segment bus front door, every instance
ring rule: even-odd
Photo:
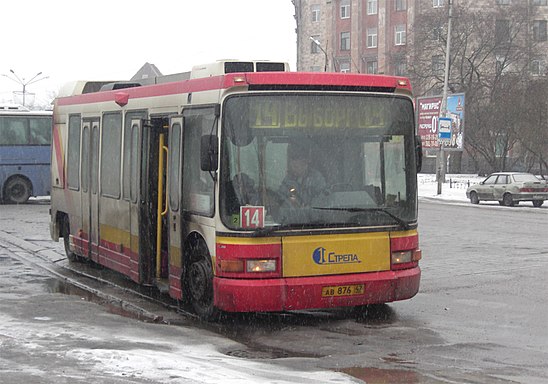
[[[143,120],[138,118],[131,119],[131,125],[129,131],[130,139],[126,141],[130,147],[128,156],[129,166],[128,185],[124,186],[129,188],[129,215],[130,247],[130,256],[132,261],[131,272],[131,278],[135,281],[142,283],[145,282],[140,269],[140,238],[139,227],[140,193],[140,166],[141,132],[143,124]],[[137,264],[137,268],[133,267]]]
[[[182,138],[183,116],[175,116],[170,119],[169,147],[168,160],[168,181],[167,186],[168,204],[169,208],[168,213],[168,238],[169,244],[168,248],[169,272],[169,278],[170,296],[178,298],[182,298],[182,288],[181,284],[182,278],[182,248],[181,241],[182,237],[181,233],[182,229],[181,206],[181,181],[182,175],[181,171],[182,167]]]

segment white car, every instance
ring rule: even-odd
[[[477,204],[481,201],[498,201],[500,205],[509,206],[517,205],[521,201],[531,201],[535,207],[539,207],[543,205],[544,200],[548,200],[548,186],[546,180],[541,180],[534,175],[529,173],[507,172],[502,172],[489,175],[486,179],[479,183],[471,186],[467,189],[466,194],[472,204]]]

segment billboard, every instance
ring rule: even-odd
[[[433,96],[431,97],[425,97],[417,98],[417,118],[418,134],[420,135],[422,143],[424,149],[438,149],[440,145],[440,116],[442,100],[442,96]],[[464,139],[464,125],[465,97],[464,93],[448,95],[447,101],[448,117],[451,121],[449,138],[447,138],[447,132],[441,132],[444,139],[444,148],[448,150],[462,150]]]

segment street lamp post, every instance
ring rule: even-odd
[[[447,102],[448,84],[450,68],[450,56],[451,36],[452,14],[452,10],[453,0],[448,0],[448,24],[446,48],[444,81],[440,114],[440,117],[447,117],[448,113]],[[437,181],[437,193],[439,196],[442,192],[442,184],[445,179],[445,172],[446,174],[445,164],[444,144],[440,142],[439,153],[437,159],[436,173]],[[440,123],[438,120],[438,138],[439,136]]]
[[[10,69],[11,74],[12,72],[13,77],[3,74],[2,76],[6,77],[22,86],[23,103],[22,103],[24,107],[26,102],[27,86],[29,85],[48,78],[48,76],[43,77],[39,78],[42,74],[42,72],[39,72],[29,80],[27,81],[26,82],[24,78],[22,79],[15,73],[13,69]]]
[[[314,38],[311,35],[310,38],[317,47],[324,53],[325,57],[324,72],[327,72],[328,64],[328,56],[327,52],[323,49],[319,41]]]

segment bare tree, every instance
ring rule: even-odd
[[[548,174],[548,79],[536,79],[528,83],[525,97],[527,101],[523,107],[523,117],[521,131],[522,133],[520,143],[524,150],[524,162],[528,171],[534,171],[538,170],[541,174]]]
[[[527,96],[526,90],[529,76],[529,62],[533,49],[529,36],[529,24],[531,16],[527,5],[513,5],[504,7],[475,9],[473,1],[467,4],[460,3],[453,8],[453,32],[451,38],[449,78],[448,88],[450,93],[464,92],[466,96],[466,122],[465,149],[479,167],[484,163],[493,171],[510,169],[520,162],[518,144],[526,126],[522,123]],[[413,56],[410,61],[409,72],[416,90],[423,95],[441,94],[444,78],[447,29],[447,10],[442,7],[420,15],[414,24]]]

